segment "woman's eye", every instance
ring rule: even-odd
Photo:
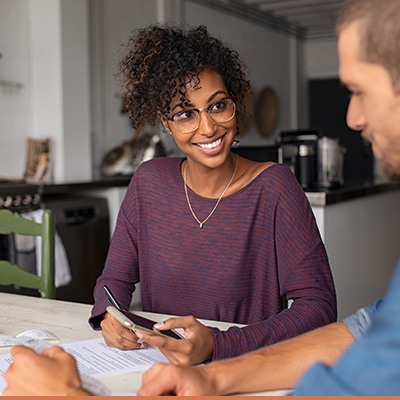
[[[227,100],[216,101],[212,106],[211,109],[212,112],[220,112],[224,110],[225,110],[227,104]]]
[[[187,120],[195,117],[195,112],[192,110],[185,110],[176,114],[175,115],[174,120],[178,121]]]

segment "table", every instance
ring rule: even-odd
[[[92,305],[78,303],[5,293],[0,293],[0,301],[2,312],[0,318],[0,335],[10,335],[14,336],[29,329],[46,329],[60,338],[60,344],[101,337],[101,332],[93,330],[88,323]],[[136,393],[141,385],[141,379],[143,371],[139,371],[98,379],[103,383],[113,392],[124,393]],[[239,327],[244,325],[216,321],[200,320],[203,324],[225,330],[234,325]],[[139,314],[159,322],[169,317],[168,315],[136,311]],[[274,391],[272,392],[254,393],[254,395],[284,395],[288,391]],[[10,348],[0,348],[0,354],[9,353]]]

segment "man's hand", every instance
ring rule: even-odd
[[[191,367],[185,367],[165,364],[157,363],[143,375],[142,382],[142,386],[138,393],[138,396],[150,396],[167,395],[188,396],[195,396],[215,394],[217,389],[213,386],[213,378],[207,375],[207,368],[203,366]]]
[[[12,364],[6,372],[4,376],[8,386],[3,392],[3,396],[34,396],[38,395],[49,396],[62,396],[69,395],[81,386],[79,375],[74,357],[59,347],[55,346],[45,350],[39,355],[33,350],[24,346],[14,346],[11,350],[11,354],[14,360]]]

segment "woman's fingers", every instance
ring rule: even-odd
[[[137,342],[138,338],[130,329],[126,328],[119,323],[114,317],[107,313],[106,312],[105,318],[102,320],[101,325],[103,336],[106,344],[111,347],[117,348],[122,350],[135,349],[140,348],[141,344]]]
[[[138,331],[137,334],[139,340],[158,347],[162,353],[166,356],[170,363],[178,365],[192,365],[200,363],[211,358],[213,351],[213,337],[210,329],[202,324],[191,316],[187,316],[176,318],[169,318],[165,322],[154,325],[161,333],[165,330],[177,328],[182,328],[185,332],[185,339],[175,339],[168,337],[143,333]]]

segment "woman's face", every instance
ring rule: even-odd
[[[236,116],[227,122],[221,123],[216,123],[210,116],[207,109],[200,111],[200,122],[198,128],[192,132],[188,133],[183,133],[178,130],[172,121],[167,121],[163,118],[163,124],[167,131],[172,134],[179,148],[188,157],[188,162],[193,162],[201,164],[209,168],[215,168],[223,164],[227,158],[236,133]],[[206,107],[218,100],[227,97],[228,93],[224,83],[220,75],[214,71],[210,70],[205,70],[198,75],[200,81],[194,90],[192,82],[188,84],[186,96],[189,104],[183,109],[185,110],[194,108],[199,109]],[[183,110],[180,105],[179,95],[171,100],[171,114]]]

